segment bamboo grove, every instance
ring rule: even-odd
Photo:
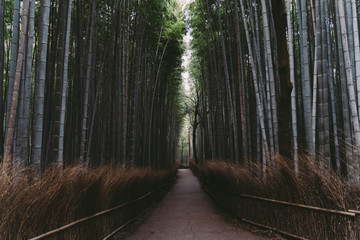
[[[33,165],[38,171],[53,163],[68,165],[79,162],[96,166],[105,163],[162,168],[171,166],[175,158],[178,137],[184,115],[181,105],[181,59],[183,51],[183,36],[185,29],[182,13],[174,0],[159,1],[111,0],[40,0],[0,0],[0,144],[4,162],[13,163],[16,168]]]
[[[324,167],[352,180],[358,179],[359,173],[358,167],[360,138],[359,118],[360,108],[360,75],[359,12],[360,2],[355,0],[287,0],[283,1],[247,0],[195,0],[190,7],[191,15],[189,21],[192,31],[193,60],[192,65],[192,76],[195,80],[197,101],[195,115],[196,124],[194,129],[196,152],[195,159],[200,162],[204,159],[233,159],[245,164],[252,159],[263,163],[264,168],[268,165],[275,164],[273,153],[278,153],[289,158],[294,170],[298,171],[300,156],[311,155],[318,167]]]

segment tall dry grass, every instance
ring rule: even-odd
[[[358,231],[360,226],[354,226],[354,219],[335,215],[317,212],[265,202],[232,196],[225,193],[238,193],[302,204],[342,211],[346,211],[350,209],[356,210],[360,209],[360,184],[347,182],[340,179],[333,173],[313,163],[312,159],[303,155],[300,160],[300,171],[297,175],[289,165],[290,161],[279,156],[274,156],[275,163],[268,167],[264,176],[262,164],[252,163],[245,167],[234,163],[222,161],[208,161],[202,166],[192,163],[191,167],[195,174],[199,176],[204,187],[210,189],[213,197],[240,217],[291,233],[312,239],[346,239],[360,237]]]
[[[57,167],[52,167],[47,170],[38,178],[33,178],[29,170],[10,174],[2,168],[0,179],[0,239],[28,239],[87,216],[116,206],[139,197],[153,190],[176,174],[176,167],[171,170],[126,169],[118,167],[105,166],[94,169],[85,168],[81,166],[73,166],[63,170]],[[130,206],[115,212],[80,225],[53,237],[53,239],[99,239],[139,213],[161,197],[163,192],[158,192],[149,197]]]

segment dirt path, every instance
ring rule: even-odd
[[[265,238],[248,232],[227,222],[211,200],[201,189],[200,185],[197,179],[190,170],[179,170],[177,182],[174,187],[161,202],[151,213],[142,225],[137,229],[136,233],[126,238],[132,240],[156,239],[159,240],[188,240],[192,239],[207,240],[230,239],[228,240],[251,239],[267,239]]]

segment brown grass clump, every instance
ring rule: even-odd
[[[342,211],[346,211],[350,209],[356,210],[360,209],[360,188],[358,184],[340,180],[335,174],[319,166],[315,166],[312,160],[306,156],[301,157],[298,176],[294,171],[288,160],[278,156],[274,156],[275,161],[268,166],[264,175],[262,163],[251,163],[247,166],[223,161],[208,161],[202,166],[192,163],[191,167],[194,172],[201,180],[203,187],[220,203],[225,206],[239,217],[245,219],[300,236],[312,239],[349,239],[359,238],[356,218],[309,210],[251,199],[244,197],[230,195],[243,194],[301,204]]]
[[[56,167],[52,167],[45,171],[39,178],[31,179],[28,171],[12,174],[6,174],[4,170],[0,176],[0,239],[28,239],[101,211],[108,209],[137,198],[155,189],[163,183],[169,180],[171,176],[175,176],[176,168],[169,170],[125,169],[118,167],[105,166],[94,169],[85,168],[79,165],[63,169]],[[53,237],[53,239],[95,239],[103,237],[128,220],[132,218],[156,201],[164,194],[164,189],[130,206],[106,215],[97,218],[85,224],[81,224]]]

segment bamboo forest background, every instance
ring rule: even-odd
[[[181,59],[183,51],[183,35],[186,31],[182,15],[174,0],[159,1],[71,0],[58,1],[0,0],[0,7],[0,98],[0,147],[6,163],[12,162],[16,168],[33,165],[38,171],[53,163],[68,165],[79,162],[96,166],[102,163],[106,163],[163,168],[171,166],[175,159],[176,145],[184,114],[181,107]]]
[[[39,170],[53,163],[69,165],[78,162],[96,166],[105,163],[162,168],[170,167],[174,163],[179,148],[178,144],[186,115],[190,115],[193,160],[201,164],[206,159],[228,159],[245,165],[250,161],[261,162],[265,171],[267,165],[275,165],[276,153],[288,158],[289,163],[296,172],[301,171],[299,162],[308,155],[316,165],[352,180],[359,179],[360,105],[360,70],[359,13],[360,1],[356,0],[194,0],[184,14],[175,0],[156,1],[144,0],[68,0],[60,1],[40,0],[0,0],[0,110],[0,147],[4,162],[12,162],[17,167],[32,165]],[[182,59],[185,49],[183,37],[188,29],[193,37],[191,42],[192,56],[190,68],[193,87],[189,97],[185,95],[182,83]]]
[[[275,164],[276,153],[286,156],[296,172],[300,171],[299,162],[309,155],[316,166],[333,171],[354,181],[359,177],[359,158],[358,147],[360,143],[359,133],[360,87],[360,56],[358,23],[359,19],[359,0],[288,0],[284,1],[246,0],[235,1],[229,0],[196,0],[191,6],[190,25],[192,29],[193,62],[191,67],[192,75],[195,80],[196,104],[193,121],[196,151],[194,158],[201,163],[203,159],[234,159],[246,165],[250,160],[262,162],[265,171],[266,167]]]

